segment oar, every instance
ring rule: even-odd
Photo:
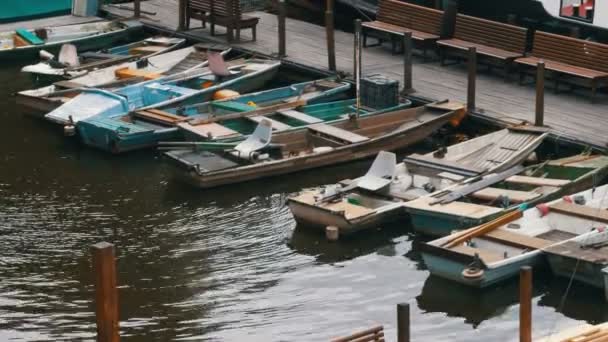
[[[473,238],[478,236],[483,235],[503,225],[520,218],[524,215],[518,208],[514,211],[510,212],[495,219],[473,228],[466,230],[461,233],[457,234],[454,238],[450,240],[445,242],[441,247],[447,248],[451,248]]]
[[[189,123],[194,126],[235,119],[258,116],[263,115],[272,114],[278,111],[283,110],[291,109],[306,105],[307,101],[308,100],[302,99],[299,100],[277,104],[246,112],[235,113],[216,116],[211,117],[202,119],[192,119]]]

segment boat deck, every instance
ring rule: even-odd
[[[12,31],[19,28],[30,29],[52,26],[59,26],[76,24],[80,24],[89,22],[102,20],[101,18],[93,16],[89,17],[82,17],[71,15],[65,15],[61,16],[57,16],[32,20],[22,21],[7,23],[0,24],[0,32]]]
[[[604,94],[599,95],[595,103],[591,103],[586,88],[575,93],[569,92],[556,94],[548,87],[545,96],[545,124],[550,126],[554,137],[576,140],[605,149],[608,137],[603,127],[608,127],[608,96]],[[502,123],[514,123],[534,120],[535,90],[532,84],[521,86],[515,81],[505,83],[500,73],[489,73],[480,65],[477,81],[477,115],[483,118]],[[421,58],[415,58],[413,69],[413,84],[416,96],[439,100],[447,98],[465,103],[467,83],[466,65],[462,64],[443,67],[436,61],[424,63]],[[286,22],[287,48],[287,57],[285,61],[315,69],[327,71],[327,52],[325,46],[325,27],[289,18]],[[249,14],[260,18],[256,42],[251,42],[251,31],[246,29],[241,32],[242,42],[233,45],[238,48],[262,55],[278,52],[277,16],[263,12],[254,12]],[[381,73],[395,79],[402,79],[403,71],[403,55],[392,55],[388,46],[365,48],[363,54],[363,74]],[[143,19],[144,24],[167,30],[176,30],[178,23],[178,9],[177,0],[152,0],[142,2],[142,9],[157,14]],[[353,72],[353,34],[336,30],[335,35],[336,59],[338,71]],[[200,22],[193,20],[191,30],[186,33],[191,38],[225,42],[225,35],[211,37],[209,27],[205,29],[200,28]],[[110,7],[104,7],[110,14],[120,17],[131,17],[133,12]],[[216,31],[222,33],[224,29],[219,26]]]
[[[544,249],[545,252],[551,254],[579,260],[592,263],[608,264],[608,246],[597,248],[589,248],[583,249],[579,243],[572,241],[568,241],[561,244],[551,246]]]

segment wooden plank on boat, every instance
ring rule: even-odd
[[[567,185],[572,181],[568,180],[557,179],[534,177],[518,175],[510,177],[506,179],[506,182],[519,184],[523,184],[537,186],[546,186],[561,187]]]
[[[608,211],[601,208],[597,208],[561,201],[551,205],[549,210],[564,214],[571,215],[587,219],[601,222],[608,223]]]
[[[325,124],[315,124],[307,127],[309,130],[319,134],[327,136],[341,140],[351,144],[362,142],[369,140],[369,138],[349,131],[332,126]]]
[[[302,112],[290,109],[286,110],[278,111],[278,114],[309,124],[321,123],[323,120],[312,116]]]
[[[450,248],[450,250],[458,253],[473,257],[477,255],[485,264],[497,262],[504,260],[504,256],[495,252],[484,249],[470,247],[463,244]]]
[[[270,121],[272,129],[276,131],[282,131],[287,130],[292,128],[292,126],[290,126],[281,122],[267,117],[261,116],[254,116],[250,117],[247,117],[247,119],[257,123],[259,124],[264,120]]]
[[[206,139],[224,139],[240,137],[241,135],[240,133],[222,125],[215,123],[211,123],[203,125],[192,125],[186,122],[177,124],[177,126],[192,133],[200,136]]]
[[[447,170],[450,172],[458,174],[462,174],[463,172],[468,175],[476,175],[484,173],[487,169],[464,165],[459,163],[446,160],[418,154],[412,154],[404,159],[404,162],[415,165],[420,166],[441,169]]]
[[[335,203],[331,203],[326,206],[326,209],[337,212],[343,212],[346,219],[350,220],[359,218],[367,216],[374,213],[376,211],[363,206],[355,205],[350,203],[345,200]]]
[[[130,55],[135,55],[150,54],[155,53],[164,49],[166,48],[162,46],[150,45],[143,45],[145,46],[140,46],[130,49],[129,52]]]
[[[177,115],[171,113],[156,109],[148,109],[143,111],[137,111],[131,114],[134,116],[162,124],[167,124],[172,126],[189,119],[185,117]]]
[[[557,244],[553,244],[543,249],[544,252],[550,254],[558,255],[583,261],[593,263],[600,263],[605,265],[608,258],[608,247],[592,248],[581,248],[581,244],[575,241],[567,241]]]
[[[496,199],[501,196],[507,196],[511,202],[518,203],[525,202],[541,196],[541,194],[536,192],[528,191],[524,191],[504,189],[498,188],[488,187],[473,193],[471,196],[479,199],[492,201]]]
[[[264,115],[271,114],[275,113],[280,110],[291,109],[306,105],[307,100],[297,100],[295,101],[273,105],[246,112],[229,114],[220,115],[202,119],[191,119],[190,122],[191,125],[199,125],[222,121]]]
[[[64,81],[59,81],[54,83],[55,88],[72,89],[82,88],[86,87],[86,86],[80,83],[72,81],[66,80],[62,80]]]
[[[541,249],[550,245],[554,243],[553,241],[543,239],[514,232],[509,230],[503,229],[496,229],[486,233],[483,237],[493,240],[520,247],[535,249]]]

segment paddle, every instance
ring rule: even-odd
[[[451,248],[473,238],[478,236],[483,235],[503,225],[520,218],[523,216],[523,212],[518,209],[514,211],[510,212],[495,219],[491,221],[485,223],[473,228],[469,229],[457,234],[453,239],[447,241],[440,246],[446,248]]]

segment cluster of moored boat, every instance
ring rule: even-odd
[[[376,158],[368,172],[360,177],[301,192],[289,198],[288,205],[300,226],[324,228],[335,235],[347,235],[398,220],[409,223],[419,233],[440,237],[423,245],[422,254],[430,273],[472,286],[486,287],[516,275],[520,265],[539,265],[547,260],[553,271],[605,289],[608,253],[606,186],[599,186],[608,173],[608,157],[587,153],[547,161],[536,151],[547,135],[545,128],[528,126],[509,127],[422,155],[412,154],[399,162],[393,151],[415,144],[447,124],[458,125],[466,113],[462,105],[448,100],[436,102],[402,101],[384,108],[370,108],[353,97],[352,84],[334,77],[269,88],[282,63],[278,60],[259,58],[230,58],[230,48],[212,45],[185,46],[184,39],[156,37],[94,53],[76,54],[76,46],[64,45],[57,56],[43,52],[46,61],[23,69],[41,78],[61,78],[49,86],[18,93],[18,102],[45,112],[44,118],[62,126],[67,135],[76,135],[82,143],[105,152],[118,153],[157,146],[180,176],[199,188],[208,188],[275,176],[366,158]],[[536,163],[530,162],[530,155],[537,155]]]

